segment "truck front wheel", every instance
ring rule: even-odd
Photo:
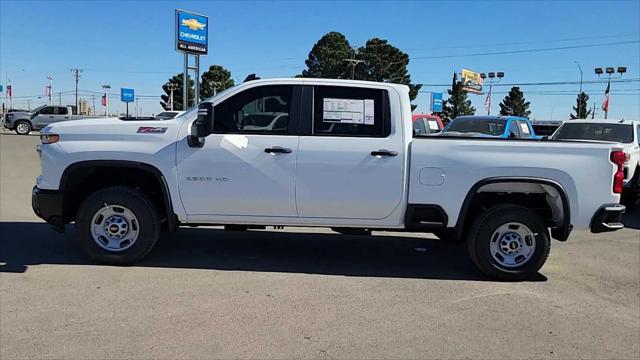
[[[468,247],[470,257],[476,266],[487,276],[503,280],[522,280],[528,278],[537,273],[544,264],[550,251],[550,239],[547,227],[541,217],[531,210],[521,206],[505,204],[495,206],[489,209],[476,219],[469,234]]]
[[[76,217],[76,238],[80,245],[93,261],[104,264],[123,265],[130,265],[142,259],[153,248],[159,237],[160,229],[160,222],[158,212],[149,198],[140,191],[125,187],[110,187],[98,191],[87,197],[78,209]]]

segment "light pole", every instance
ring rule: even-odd
[[[492,90],[492,86],[496,78],[495,82],[499,82],[504,76],[504,72],[489,72],[488,74],[482,73],[480,75],[481,78],[484,79],[488,78],[490,87],[485,102],[485,107],[487,110],[487,115],[490,115],[491,102]]]
[[[108,116],[108,98],[107,94],[109,89],[111,88],[110,85],[107,84],[101,85],[104,92],[104,100],[105,112],[105,116]]]
[[[49,81],[49,86],[48,84],[49,90],[48,96],[49,98],[49,105],[52,105],[52,81],[53,79],[51,75],[47,76],[47,78]]]
[[[606,67],[604,71],[608,76],[608,83],[607,88],[605,92],[605,99],[602,108],[605,114],[605,119],[609,118],[608,117],[610,98],[610,92],[611,76],[616,72],[614,67]],[[627,67],[622,66],[617,67],[617,71],[620,75],[616,78],[620,78],[626,71]],[[595,73],[599,78],[603,73],[603,69],[599,67],[594,69]]]
[[[170,111],[173,111],[174,101],[173,93],[177,88],[177,84],[169,82],[165,84],[170,92],[170,100],[169,98],[170,106]]]
[[[574,61],[574,63],[576,63],[579,69],[580,73],[580,85],[578,97],[578,109],[576,114],[579,119],[581,114],[580,114],[582,102],[582,93],[583,75],[583,71],[579,62],[578,61]]]

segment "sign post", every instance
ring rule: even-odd
[[[183,87],[182,91],[183,97],[183,111],[187,109],[189,103],[188,101],[189,89],[188,74],[189,70],[195,70],[195,96],[194,103],[196,106],[199,102],[200,91],[199,76],[200,55],[208,55],[208,17],[203,15],[182,10],[176,9],[175,13],[176,23],[176,36],[175,40],[176,44],[176,50],[184,53]],[[195,66],[189,67],[189,56],[190,54],[195,56]]]
[[[126,117],[129,117],[129,113],[128,106],[129,103],[134,101],[134,89],[125,88],[121,88],[121,101],[126,103]]]

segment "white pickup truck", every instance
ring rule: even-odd
[[[470,257],[480,270],[488,276],[501,279],[523,279],[538,271],[547,259],[551,237],[565,242],[573,228],[598,232],[620,229],[624,206],[619,204],[624,154],[616,144],[479,138],[413,137],[411,108],[408,87],[396,84],[324,79],[274,79],[249,81],[224,91],[175,119],[152,121],[123,121],[114,117],[51,124],[42,130],[42,144],[38,146],[42,170],[31,195],[34,212],[62,232],[66,223],[75,222],[76,237],[81,247],[98,263],[131,264],[143,258],[154,246],[162,230],[172,231],[180,226],[221,225],[237,228],[265,226],[304,226],[327,227],[346,233],[376,230],[430,232],[447,241],[467,240]],[[278,116],[279,126],[258,127],[249,120],[257,114]]]

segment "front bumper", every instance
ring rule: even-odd
[[[603,205],[592,217],[590,229],[592,233],[597,233],[615,231],[624,228],[624,224],[622,222],[622,216],[625,212],[626,206],[618,204]]]
[[[63,192],[58,190],[46,190],[40,189],[34,186],[32,193],[32,207],[36,215],[52,225],[56,231],[64,232],[63,205]]]

